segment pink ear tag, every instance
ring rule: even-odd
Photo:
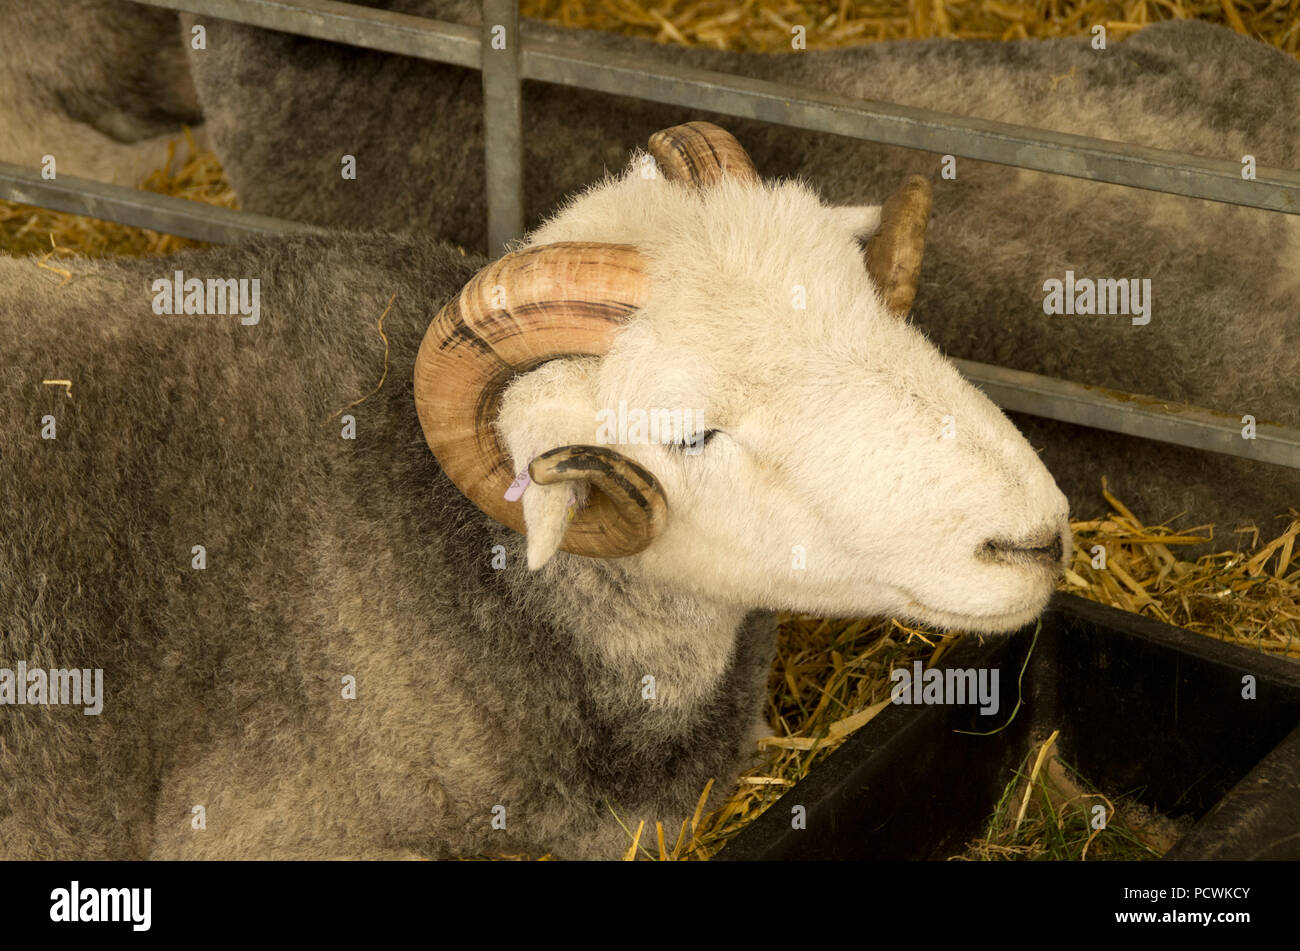
[[[518,501],[531,483],[531,478],[526,468],[517,475],[504,495],[505,500],[511,502]]]

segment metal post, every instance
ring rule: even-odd
[[[520,74],[520,50],[517,0],[484,0],[482,34],[482,75],[484,95],[484,134],[489,253],[504,253],[509,242],[519,237],[524,230],[523,193],[522,117]]]

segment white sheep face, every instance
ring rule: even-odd
[[[580,195],[528,242],[591,241],[636,244],[649,260],[652,294],[604,358],[552,362],[514,382],[507,393],[498,425],[519,471],[539,452],[564,444],[607,442],[657,475],[670,502],[668,528],[646,551],[625,561],[647,578],[737,605],[842,616],[887,614],[965,630],[1009,631],[1032,619],[1044,608],[1069,547],[1066,500],[1033,450],[1005,416],[905,320],[886,311],[864,267],[860,241],[879,225],[879,207],[829,208],[799,183],[747,185],[729,180],[703,191],[643,176],[636,160],[627,174]],[[538,568],[553,555],[564,530],[570,487],[532,485],[524,495],[530,567]],[[638,433],[636,412],[703,411],[685,437],[712,434],[697,454],[673,445],[684,433]],[[629,431],[612,434],[607,422],[621,411]]]

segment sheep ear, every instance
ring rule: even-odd
[[[667,504],[663,489],[654,475],[632,459],[604,446],[584,445],[566,445],[549,450],[531,461],[528,471],[533,484],[547,488],[570,486],[574,492],[572,508],[594,511],[596,515],[600,541],[599,549],[635,554],[645,549],[664,528],[667,520]],[[541,513],[549,528],[554,515],[549,509]],[[539,554],[551,542],[548,534],[539,544]],[[578,530],[581,526],[563,527],[566,533]],[[571,509],[566,507],[565,522],[572,518]]]
[[[865,255],[867,269],[889,310],[899,316],[907,315],[916,294],[924,247],[925,234],[931,207],[931,188],[927,180],[917,174],[907,178],[882,207],[880,227],[868,242]]]
[[[575,511],[582,503],[586,490],[585,486],[569,482],[547,485],[532,482],[523,496],[523,510],[526,532],[528,568],[533,571],[539,570],[547,564],[558,550]]]
[[[516,480],[504,495],[506,505],[521,505],[512,526],[526,534],[529,568],[537,571],[552,559],[557,549],[591,557],[622,557],[643,551],[664,527],[668,508],[663,489],[652,474],[631,459],[606,446],[584,444],[596,430],[593,392],[599,364],[590,360],[553,360],[515,379],[506,389],[495,427],[513,462]]]
[[[662,488],[653,474],[631,459],[603,446],[570,445],[554,448],[538,456],[528,466],[530,482],[524,494],[524,516],[528,542],[528,561],[531,571],[543,567],[562,544],[576,513],[585,507],[598,511],[603,548],[635,553],[644,550],[664,528],[667,518],[667,504]]]

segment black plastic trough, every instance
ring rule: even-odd
[[[982,717],[973,706],[889,705],[723,849],[717,860],[794,859],[945,859],[982,833],[1013,770],[1019,767],[1033,740],[1060,728],[1061,756],[1099,788],[1121,792],[1140,790],[1138,800],[1170,817],[1191,816],[1196,822],[1165,857],[1169,859],[1300,859],[1300,665],[1061,593],[1051,603],[1023,681],[1023,705],[1009,727],[993,736],[971,736],[954,730],[988,731],[1004,724],[1016,702],[1016,683],[1035,629],[1031,625],[1012,636],[960,644],[943,659],[942,668],[999,668],[1001,711]],[[794,805],[806,808],[806,829],[791,828]],[[1255,699],[1243,699],[1246,677],[1254,678]]]

